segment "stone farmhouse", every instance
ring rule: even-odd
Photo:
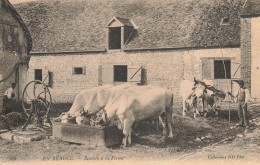
[[[15,95],[17,99],[21,99],[23,90],[27,82],[26,78],[27,78],[26,74],[28,69],[28,53],[32,47],[32,40],[29,31],[21,18],[17,12],[8,0],[0,0],[0,105],[2,105],[2,101],[5,90],[11,87],[11,83],[16,82]]]
[[[248,31],[250,19],[253,27],[253,21],[256,17],[245,16],[240,19],[240,14],[251,4],[242,0],[184,0],[167,0],[163,1],[153,0],[129,0],[125,1],[111,0],[87,0],[41,0],[14,5],[28,27],[32,35],[33,44],[27,77],[28,81],[37,79],[49,84],[54,102],[72,102],[78,92],[86,88],[106,84],[117,84],[129,82],[143,84],[153,84],[168,88],[173,91],[176,105],[180,106],[181,100],[179,93],[180,82],[185,79],[191,80],[195,77],[202,80],[212,80],[219,88],[225,91],[232,91],[232,80],[242,78],[246,80],[247,84],[251,89],[251,83],[256,83],[254,79],[249,76],[248,65],[249,58],[248,51],[252,52],[251,57],[256,56],[247,45],[250,35],[241,31],[244,27]],[[254,84],[252,87],[260,92],[259,88]],[[256,45],[251,48],[260,49]]]

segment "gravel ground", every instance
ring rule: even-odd
[[[224,108],[220,112],[219,117],[215,117],[211,113],[208,118],[200,117],[195,121],[192,117],[192,113],[190,112],[187,118],[183,118],[176,113],[173,115],[173,131],[174,137],[173,139],[165,138],[161,135],[162,129],[160,126],[160,131],[155,131],[151,123],[147,122],[140,123],[134,131],[132,146],[123,149],[118,147],[109,148],[101,147],[93,147],[85,145],[74,144],[62,141],[58,139],[51,138],[40,141],[21,144],[2,139],[0,141],[0,162],[8,162],[29,161],[38,160],[43,161],[50,160],[54,161],[71,160],[100,160],[104,159],[113,160],[155,160],[180,160],[180,161],[193,159],[192,155],[201,154],[203,155],[199,158],[207,159],[208,153],[203,154],[202,151],[211,147],[210,150],[214,150],[214,147],[226,146],[230,149],[238,146],[238,151],[243,149],[243,144],[258,144],[259,147],[259,141],[253,138],[250,142],[247,138],[242,142],[236,141],[242,139],[245,137],[240,138],[239,135],[244,134],[244,129],[239,127],[235,127],[237,120],[237,114],[234,108],[230,111],[232,116],[230,122],[228,122],[229,116],[229,111]],[[54,110],[50,113],[52,117],[56,117],[63,111],[67,111],[71,104],[53,105]],[[260,115],[260,106],[251,106],[250,110],[252,119],[257,119]],[[259,153],[259,148],[258,148],[249,152],[255,153]],[[221,153],[226,148],[220,149],[215,151],[217,153]],[[257,130],[257,126],[253,124],[252,131]],[[255,134],[251,134],[252,137],[260,137]]]

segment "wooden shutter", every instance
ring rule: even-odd
[[[42,82],[46,84],[46,85],[49,84],[49,74],[48,69],[44,68],[42,70]]]
[[[209,80],[214,79],[213,63],[213,61],[214,60],[205,58],[203,59],[202,60],[202,78],[205,79]]]
[[[74,69],[74,67],[72,67],[72,75],[74,75],[75,74]]]
[[[239,63],[235,63],[231,61],[231,79],[237,79],[241,78],[240,72],[240,68],[241,64]]]
[[[48,71],[49,79],[48,86],[51,87],[52,87],[54,79],[53,81],[53,72]]]
[[[130,82],[141,82],[142,74],[142,67],[140,66],[128,66],[127,71],[127,81]]]
[[[147,69],[143,68],[142,67],[141,74],[141,85],[147,85]]]
[[[102,84],[112,84],[114,81],[114,69],[112,64],[103,64],[102,67],[102,75],[101,73],[102,79]]]
[[[98,85],[101,86],[102,86],[102,82],[103,84],[102,79],[102,65],[99,65],[98,70]]]
[[[86,75],[86,66],[84,66],[82,67],[83,71],[83,75]]]

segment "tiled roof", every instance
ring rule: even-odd
[[[29,31],[27,27],[20,16],[12,5],[8,0],[1,0],[3,5],[9,9],[14,17],[18,22],[23,29],[24,32],[27,39],[27,51],[29,52],[32,48],[32,39]]]
[[[24,3],[15,5],[15,7],[22,17],[31,32],[34,44],[32,51],[37,52],[97,51],[105,50],[107,45],[106,41],[106,26],[114,16],[123,24],[128,25],[133,21],[138,28],[132,35],[131,40],[127,42],[125,49],[129,50],[133,49],[170,48],[201,47],[214,47],[239,46],[240,42],[240,11],[244,0],[229,1],[225,0],[166,0],[162,1],[154,0],[128,0],[124,1],[116,0],[39,0],[39,1]],[[220,25],[221,19],[229,17],[229,24],[222,26]]]
[[[245,16],[249,16],[247,17],[253,16],[260,15],[260,0],[249,0],[245,1],[245,2],[243,6],[244,7],[241,13],[242,17]]]

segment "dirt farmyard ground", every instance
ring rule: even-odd
[[[251,132],[244,134],[244,128],[234,126],[237,122],[237,113],[233,106],[231,113],[231,119],[230,124],[228,121],[229,111],[224,109],[220,111],[219,117],[215,117],[211,114],[208,118],[200,117],[195,121],[192,117],[192,113],[189,114],[188,117],[183,119],[178,113],[174,113],[173,120],[173,131],[174,137],[173,139],[165,138],[161,135],[161,130],[156,132],[150,122],[145,122],[138,125],[132,138],[133,142],[132,146],[122,149],[118,147],[109,148],[101,147],[96,147],[84,145],[74,144],[51,138],[40,141],[21,144],[2,139],[0,141],[0,162],[6,162],[38,160],[43,161],[52,160],[56,161],[69,160],[103,160],[107,159],[112,160],[177,160],[182,161],[195,159],[199,158],[208,160],[210,155],[213,157],[221,153],[225,156],[231,155],[221,151],[223,150],[228,151],[228,149],[238,151],[242,151],[234,155],[238,155],[245,156],[244,160],[249,157],[247,155],[251,153],[250,160],[255,153],[260,154],[259,143],[259,134],[253,132],[258,130],[257,124],[253,125]],[[63,111],[67,111],[71,105],[69,104],[64,104],[62,105],[54,105],[51,115],[54,117],[59,115]],[[260,106],[251,106],[250,110],[252,119],[260,118]],[[248,150],[242,147],[250,145],[259,146],[251,150]],[[248,138],[247,134],[250,134],[250,139],[245,140]]]

